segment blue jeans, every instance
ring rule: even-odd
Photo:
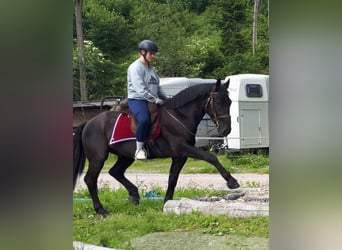
[[[148,108],[148,103],[146,100],[128,99],[128,104],[129,108],[138,122],[138,126],[136,132],[136,140],[140,142],[144,142],[146,138],[147,138],[149,134],[150,124],[150,116]]]

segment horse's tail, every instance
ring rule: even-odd
[[[74,190],[77,180],[78,176],[81,174],[84,169],[86,157],[85,154],[83,147],[82,140],[82,133],[86,123],[84,123],[77,128],[73,136],[73,188]]]

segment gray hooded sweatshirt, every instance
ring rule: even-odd
[[[138,59],[132,63],[129,67],[127,72],[128,90],[128,98],[133,99],[146,100],[150,102],[156,102],[157,98],[165,99],[166,95],[160,87],[159,83],[160,85],[159,77],[156,71],[153,67],[147,67]]]

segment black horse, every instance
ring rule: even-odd
[[[222,85],[219,79],[216,84],[203,84],[190,87],[183,90],[176,95],[161,106],[159,116],[161,127],[161,132],[159,137],[153,140],[149,140],[145,143],[148,154],[148,158],[172,158],[172,162],[169,173],[168,186],[164,202],[173,198],[174,192],[180,172],[184,165],[188,157],[203,160],[214,165],[222,176],[227,182],[228,188],[233,189],[240,187],[237,180],[221,165],[216,156],[209,153],[201,149],[195,147],[195,136],[198,125],[206,113],[210,116],[217,128],[220,136],[227,136],[231,130],[230,108],[231,102],[229,98],[227,89],[230,81]],[[139,198],[138,188],[127,179],[124,175],[125,171],[134,161],[134,155],[136,148],[136,144],[134,140],[109,145],[109,141],[111,137],[114,124],[120,113],[113,111],[108,111],[99,114],[78,128],[75,132],[73,140],[73,182],[74,188],[78,177],[82,172],[84,168],[86,157],[89,162],[89,167],[84,179],[90,193],[93,203],[96,212],[104,216],[107,214],[100,201],[98,195],[97,180],[100,172],[110,152],[117,155],[117,160],[113,167],[109,170],[109,174],[122,184],[128,190],[129,196],[129,201],[134,204],[139,204]]]

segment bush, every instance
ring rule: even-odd
[[[233,165],[248,168],[264,168],[269,166],[269,157],[265,155],[261,154],[253,154],[250,153],[243,155],[234,160],[233,161]]]

